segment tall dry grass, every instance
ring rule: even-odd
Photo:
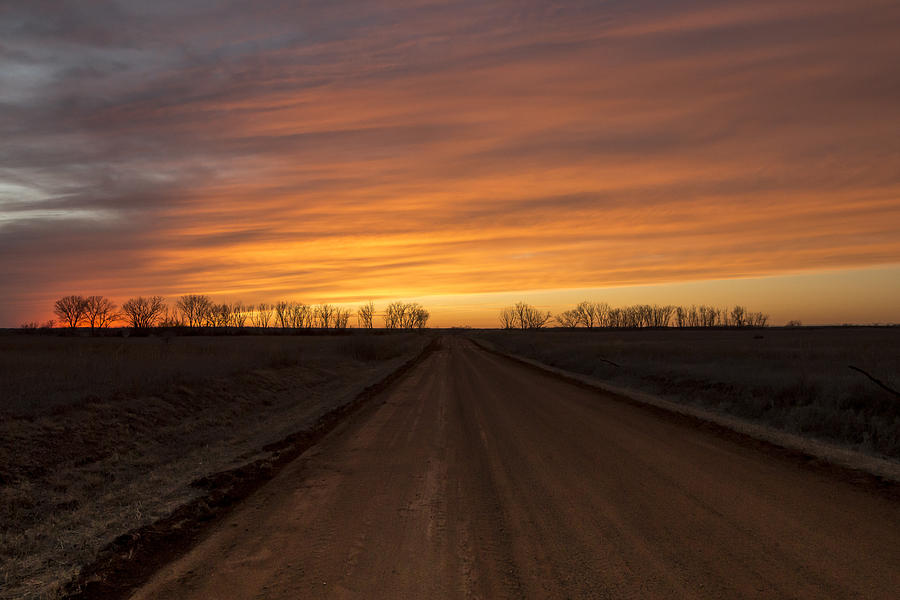
[[[197,495],[189,482],[263,456],[262,448],[312,424],[322,414],[343,403],[423,349],[428,337],[400,332],[394,335],[193,337],[107,339],[13,336],[0,338],[0,599],[53,597],[105,545],[123,533],[155,521]]]
[[[213,336],[87,337],[69,337],[49,335],[0,335],[0,414],[31,415],[82,401],[108,397],[113,394],[146,394],[171,385],[230,375],[259,368],[292,366],[307,362],[326,363],[333,358],[351,357],[366,360],[382,360],[407,352],[414,337],[404,334],[391,336],[357,333],[352,335],[330,336]]]

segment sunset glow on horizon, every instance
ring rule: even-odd
[[[144,2],[110,0],[96,3],[18,2],[0,8],[0,323],[0,328],[50,318],[53,300],[65,294],[104,294],[120,303],[132,295],[205,293],[222,300],[357,303],[417,299],[432,309],[434,326],[495,326],[497,308],[521,298],[556,311],[582,299],[624,302],[741,303],[772,314],[774,323],[900,322],[900,4],[885,1],[495,2],[418,0],[405,2]]]

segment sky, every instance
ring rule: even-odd
[[[613,303],[741,303],[772,315],[774,322],[900,322],[900,4],[893,0],[496,1],[464,0],[357,1],[13,0],[0,4],[0,327],[50,318],[53,299],[69,294],[104,294],[120,302],[133,295],[207,293],[220,300],[358,303],[417,299],[433,309],[433,325],[495,326],[498,308],[521,299],[557,312],[584,298]]]

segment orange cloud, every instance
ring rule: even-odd
[[[22,73],[5,105],[18,124],[1,126],[7,149],[0,151],[0,305],[0,323],[11,325],[45,310],[56,295],[73,292],[176,295],[196,291],[253,301],[290,296],[312,302],[550,290],[564,290],[751,277],[900,263],[900,94],[898,70],[900,10],[891,2],[749,2],[692,2],[689,10],[663,2],[579,3],[535,10],[514,2],[398,3],[334,2],[312,10],[280,6],[243,13],[233,8],[152,10],[125,3],[119,16],[65,10],[42,29],[40,11],[4,17],[26,25],[9,29],[1,59]],[[121,24],[127,15],[140,15],[149,37]]]

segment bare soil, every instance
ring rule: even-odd
[[[156,573],[133,598],[638,598],[894,598],[900,586],[900,506],[894,489],[874,489],[734,437],[694,426],[692,421],[580,387],[480,349],[462,337],[444,337],[443,346],[383,395],[383,402],[368,404],[244,501],[196,547]]]

